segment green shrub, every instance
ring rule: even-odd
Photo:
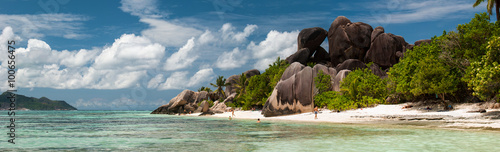
[[[320,70],[317,75],[314,79],[314,82],[315,86],[318,90],[318,94],[325,92],[331,89],[331,76],[327,74],[323,74],[325,73],[321,70]]]
[[[388,95],[387,88],[387,82],[371,72],[371,70],[367,68],[363,69],[359,69],[352,72],[342,81],[340,86],[341,88],[341,92],[350,99],[356,101],[361,101],[365,95],[366,96],[376,99],[384,100]]]
[[[470,89],[474,91],[473,95],[477,96],[482,100],[490,100],[496,96],[500,96],[500,57],[499,59],[500,53],[500,37],[496,38],[497,37],[492,37],[487,47],[488,51],[482,58],[482,60],[480,61],[473,62],[467,71],[468,71],[467,75],[464,77],[464,81],[466,81]]]
[[[248,78],[248,83],[245,89],[245,92],[239,95],[236,99],[234,106],[238,107],[242,107],[243,110],[248,110],[255,106],[259,106],[262,107],[265,103],[267,99],[271,94],[274,88],[281,78],[283,73],[289,65],[286,60],[282,60],[278,57],[274,63],[269,65],[269,68],[265,70],[265,72],[260,75],[252,76],[249,80]]]

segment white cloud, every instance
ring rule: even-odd
[[[470,1],[462,0],[442,0],[438,1],[430,0],[390,0],[392,1],[374,2],[370,2],[364,6],[370,6],[366,8],[371,10],[372,17],[360,17],[361,20],[365,20],[369,23],[389,24],[392,23],[410,23],[431,21],[435,21],[445,19],[461,17],[475,11],[476,9],[472,7],[472,3]],[[485,8],[482,6],[477,6],[483,9]]]
[[[15,27],[14,32],[19,33],[22,38],[41,38],[47,36],[47,35],[52,36],[63,37],[69,39],[82,39],[90,36],[82,33],[83,26],[82,22],[89,20],[89,18],[85,16],[80,15],[68,14],[48,14],[26,15],[10,15],[0,14],[0,29],[8,26]]]
[[[154,68],[158,66],[165,53],[165,47],[157,43],[153,43],[148,39],[144,37],[140,36],[136,36],[133,34],[123,34],[120,38],[115,40],[111,47],[104,49],[100,55],[95,58],[95,64],[92,66],[98,69],[109,69],[132,70],[149,69]]]
[[[162,84],[157,88],[161,90],[178,89],[184,89],[188,87],[192,87],[197,86],[205,82],[208,82],[212,80],[215,76],[215,74],[211,68],[206,68],[208,69],[202,69],[197,72],[191,77],[187,79],[189,73],[188,71],[176,72],[172,73],[170,77],[166,79],[165,83]]]
[[[158,5],[158,1],[154,0],[122,0],[121,3],[122,4],[120,8],[123,11],[131,14],[132,15],[137,16],[143,18],[159,18],[167,15],[167,14],[160,11],[156,6]]]
[[[163,78],[163,74],[159,74],[157,75],[148,82],[147,88],[151,89],[155,89],[156,88],[164,81],[166,81]]]
[[[195,46],[194,38],[192,38],[188,40],[188,41],[183,47],[178,50],[178,52],[173,53],[166,61],[165,66],[164,64],[164,69],[168,71],[171,71],[180,69],[185,68],[191,65],[198,57],[199,56],[195,53],[193,49]]]
[[[256,30],[258,26],[256,25],[247,25],[243,31],[241,32],[235,32],[235,27],[231,26],[233,25],[229,23],[224,23],[220,30],[221,34],[222,32],[222,37],[224,41],[235,41],[239,43],[246,41],[246,38]]]
[[[167,21],[156,19],[143,18],[139,21],[149,24],[150,28],[142,31],[141,34],[149,38],[154,41],[159,43],[165,46],[174,47],[179,47],[183,45],[188,40],[193,37],[196,37],[203,33],[202,31],[186,26],[176,24]]]
[[[280,32],[273,30],[268,33],[266,39],[258,44],[256,44],[252,40],[248,46],[247,45],[247,50],[253,52],[253,58],[258,60],[255,65],[254,63],[254,68],[261,70],[263,70],[267,68],[269,64],[276,60],[277,56],[283,59],[296,52],[297,50],[297,38],[299,31],[287,32]]]
[[[218,58],[216,62],[215,66],[223,70],[228,70],[240,67],[245,64],[246,64],[248,58],[246,57],[249,56],[245,53],[239,50],[239,48],[234,48],[232,51],[228,52],[223,52]]]

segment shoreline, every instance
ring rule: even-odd
[[[478,109],[476,104],[463,104],[457,105],[455,109],[450,111],[438,111],[424,110],[421,108],[403,108],[409,104],[403,103],[405,104],[389,105],[379,105],[374,107],[343,111],[338,113],[323,109],[318,114],[318,119],[314,119],[314,112],[272,117],[265,117],[261,115],[261,111],[235,111],[235,115],[232,119],[259,119],[264,122],[268,120],[277,121],[286,121],[305,122],[324,123],[347,124],[369,124],[392,125],[404,125],[454,129],[468,129],[491,130],[500,131],[500,109],[487,109],[487,113],[471,112]],[[230,119],[228,118],[233,114],[230,112],[225,112],[204,116]],[[192,114],[188,114],[185,116],[197,116],[201,113],[194,113]]]

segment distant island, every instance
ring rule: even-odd
[[[23,95],[16,94],[16,110],[77,110],[76,108],[70,105],[64,101],[58,100],[51,100],[45,97],[38,98],[32,97],[27,97]],[[0,95],[0,110],[6,110],[10,107],[10,103],[7,98],[12,93],[8,92],[5,92]]]

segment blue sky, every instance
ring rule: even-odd
[[[18,71],[16,77],[18,93],[29,96],[40,97],[45,96],[51,99],[64,100],[79,109],[86,110],[152,110],[161,105],[165,104],[184,89],[196,90],[202,86],[208,86],[218,74],[227,77],[255,68],[262,71],[278,57],[284,58],[296,51],[297,47],[296,37],[301,29],[312,27],[321,27],[328,30],[330,25],[337,16],[345,16],[353,22],[365,22],[374,27],[383,26],[386,32],[403,36],[408,43],[442,34],[443,30],[454,30],[457,25],[469,22],[475,13],[485,12],[485,3],[473,9],[471,0],[378,0],[338,1],[327,0],[311,1],[223,0],[183,1],[177,0],[157,1],[111,0],[107,1],[87,0],[45,0],[33,1],[5,0],[0,7],[0,41],[16,40],[17,54],[16,62]],[[0,55],[0,81],[7,82],[7,70],[6,55]],[[6,44],[0,43],[1,52],[5,52]],[[5,85],[0,85],[1,92],[9,88]],[[322,46],[328,48],[327,39]]]

